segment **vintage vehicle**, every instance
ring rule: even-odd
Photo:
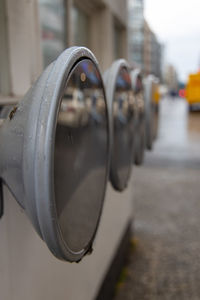
[[[196,108],[199,108],[200,106],[200,72],[196,72],[198,73],[191,74],[189,75],[186,87],[186,99],[188,103],[189,107],[190,112],[191,111]]]
[[[0,283],[2,299],[23,299],[41,299],[42,294],[48,299],[55,299],[58,294],[63,294],[59,299],[93,299],[97,296],[104,299],[107,280],[113,273],[113,267],[116,275],[119,273],[130,238],[134,212],[132,186],[132,169],[133,165],[135,110],[133,92],[129,67],[127,62],[123,59],[114,62],[102,79],[96,59],[89,49],[82,47],[73,47],[66,50],[50,65],[46,68],[21,101],[10,107],[1,106],[0,119],[0,228],[1,235],[0,252]],[[10,282],[15,283],[15,288],[10,289]],[[80,262],[78,265],[64,262]],[[109,289],[113,288],[114,280]],[[31,287],[31,296],[29,288],[24,287]],[[47,289],[47,285],[52,287]]]
[[[152,94],[154,82],[151,77],[146,79],[144,86],[144,100],[143,95],[142,78],[139,72],[131,73],[127,61],[123,59],[115,61],[102,77],[96,58],[89,49],[82,47],[71,47],[66,50],[51,64],[46,68],[21,101],[9,106],[0,105],[0,231],[1,235],[0,252],[0,286],[2,299],[44,299],[55,300],[59,294],[59,299],[77,299],[86,300],[110,298],[116,279],[121,269],[130,239],[134,213],[133,196],[133,178],[132,174],[133,158],[137,164],[141,164],[144,152],[144,125],[154,118],[155,104]],[[75,262],[80,264],[70,264],[65,262]],[[153,121],[150,125],[153,129]]]

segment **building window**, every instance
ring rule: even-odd
[[[54,60],[55,60],[60,53],[66,48],[66,41],[65,18],[65,9],[64,0],[39,0],[39,9],[41,28],[41,39],[43,58],[44,68],[48,65]]]
[[[72,19],[73,25],[72,23],[73,33],[73,41],[74,45],[79,46],[84,46],[89,47],[89,16],[82,10],[77,7],[78,6],[73,5],[72,10]]]

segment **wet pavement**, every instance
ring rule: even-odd
[[[166,299],[195,300],[200,298],[200,113],[187,114],[187,104],[181,98],[174,101],[167,99],[162,101],[160,112],[160,124],[158,138],[154,146],[153,152],[148,152],[143,166],[134,170],[135,204],[135,230],[132,249],[128,260],[128,264],[123,271],[124,277],[118,285],[115,300],[143,300]]]

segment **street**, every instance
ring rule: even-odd
[[[134,234],[128,262],[123,271],[123,277],[116,287],[116,295],[115,300],[143,300],[166,299],[195,300],[200,298],[200,182],[200,112],[195,112],[188,115],[186,102],[178,98],[176,100],[166,99],[162,100],[160,110],[160,123],[158,137],[152,152],[147,152],[143,167],[134,169],[134,176],[133,180],[135,209]]]

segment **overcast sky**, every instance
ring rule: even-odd
[[[200,0],[145,0],[145,16],[152,29],[157,35],[162,43],[164,41],[167,62],[171,63],[177,68],[180,80],[185,80],[189,72],[196,72],[200,67]]]

